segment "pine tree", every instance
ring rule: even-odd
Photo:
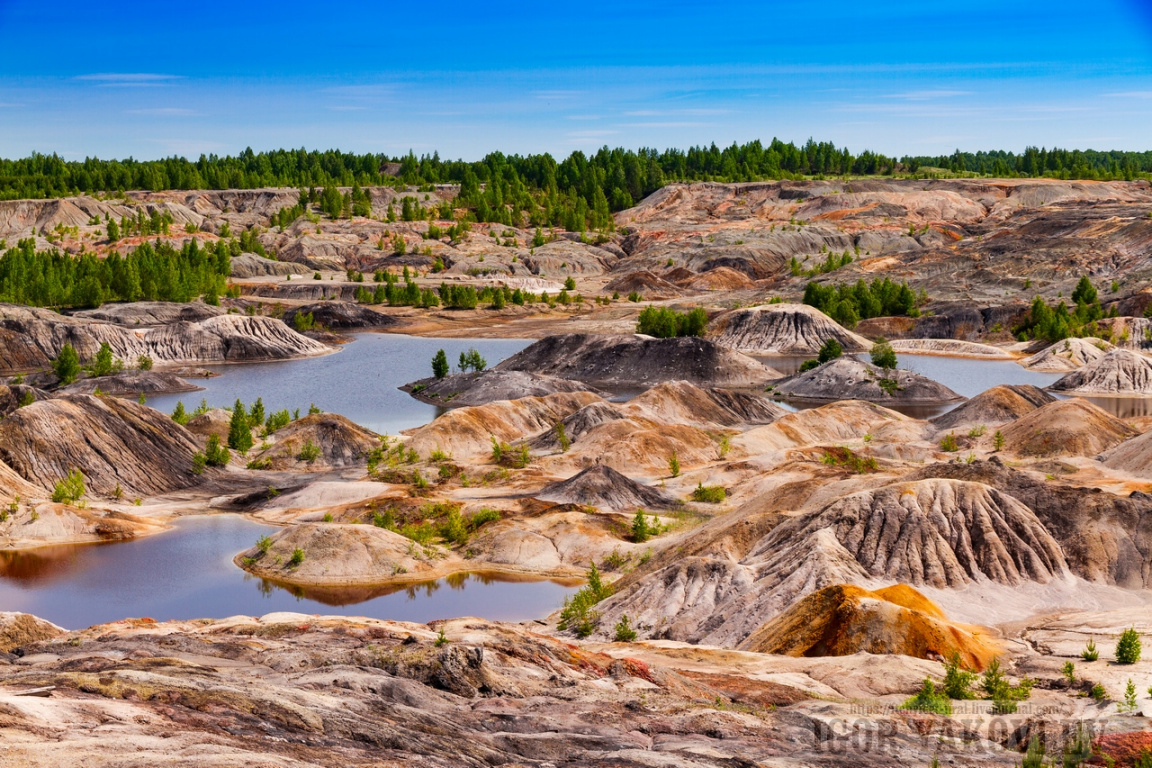
[[[432,368],[434,377],[438,379],[444,379],[448,374],[450,367],[444,350],[440,349],[434,356],[432,362]]]
[[[242,401],[237,399],[234,405],[230,425],[228,439],[228,447],[245,454],[252,447],[253,443],[249,421]]]
[[[71,344],[66,344],[61,350],[53,365],[53,369],[60,381],[61,385],[67,385],[73,383],[81,371],[78,354]]]

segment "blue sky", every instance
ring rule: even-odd
[[[300,146],[402,154],[409,149],[474,160],[490,151],[566,153],[600,146],[659,147],[779,138],[802,142],[809,137],[892,154],[936,154],[956,149],[1023,149],[1026,145],[1152,150],[1152,0],[907,2],[903,0],[731,3],[641,2],[501,3],[276,2],[116,3],[28,0],[0,0],[0,157],[24,156],[34,150],[78,159],[88,155],[147,158]]]

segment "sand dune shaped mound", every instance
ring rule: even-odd
[[[76,468],[85,475],[87,491],[102,495],[111,495],[118,486],[125,495],[153,495],[187,487],[196,482],[192,458],[198,447],[190,433],[159,411],[118,398],[81,395],[68,396],[34,403],[0,421],[0,459],[25,479],[48,489]]]
[[[512,400],[527,397],[538,397],[558,393],[589,391],[599,393],[588,384],[524,371],[505,371],[492,369],[479,373],[462,373],[449,375],[441,379],[430,377],[407,384],[400,388],[422,401],[449,407],[458,407],[480,405],[501,400]]]
[[[292,467],[302,463],[316,469],[324,467],[343,467],[363,462],[371,451],[380,446],[380,437],[374,433],[337,414],[324,413],[307,416],[292,422],[275,433],[274,443],[271,447],[255,456],[256,461],[268,460],[272,468],[281,469]],[[319,450],[318,456],[310,461],[303,452],[311,444]]]
[[[125,370],[108,376],[82,379],[60,391],[67,393],[92,394],[98,389],[105,394],[117,396],[134,396],[141,393],[148,395],[191,392],[201,390],[201,387],[194,385],[174,374],[158,371]]]
[[[637,396],[619,409],[624,413],[666,423],[675,423],[706,427],[732,427],[769,423],[789,412],[782,407],[757,394],[714,388],[700,388],[686,381],[675,381],[660,384]]]
[[[954,409],[930,420],[938,429],[947,430],[980,425],[993,426],[1013,421],[1043,406],[1055,401],[1054,397],[1033,385],[1000,385],[985,391]]]
[[[818,407],[786,414],[771,424],[753,429],[733,439],[733,444],[741,444],[753,453],[762,453],[820,444],[834,444],[860,439],[881,430],[913,440],[924,424],[882,406],[857,400],[842,400]]]
[[[1113,469],[1133,474],[1142,477],[1152,479],[1152,430],[1127,440],[1106,452],[1102,456],[1105,465]]]
[[[1052,390],[1087,394],[1143,396],[1152,396],[1152,359],[1126,349],[1113,349],[1103,356],[1068,374],[1049,386]]]
[[[636,292],[647,298],[670,297],[680,296],[681,291],[678,286],[647,270],[642,270],[628,273],[615,278],[605,285],[604,290],[610,292],[617,292],[622,294]]]
[[[1095,456],[1136,435],[1135,430],[1097,406],[1079,398],[1052,402],[1023,416],[1003,429],[1006,449],[1019,456],[1043,458],[1057,456]]]
[[[937,606],[913,588],[902,584],[871,591],[855,586],[842,584],[830,586],[808,595],[779,616],[761,626],[739,646],[743,650],[793,656],[843,656],[863,652],[875,654],[898,654],[936,660],[949,659],[957,653],[966,669],[983,669],[1001,650],[988,633],[979,628],[951,623]]]
[[[697,385],[729,387],[762,386],[765,382],[781,377],[778,372],[742,354],[723,348],[701,337],[658,339],[640,335],[563,334],[546,337],[499,364],[495,370],[525,371],[605,385],[636,387],[649,386],[665,381],[684,380]]]
[[[542,397],[530,397],[509,401],[497,401],[483,405],[458,408],[445,413],[429,424],[413,431],[407,445],[426,458],[434,450],[439,449],[459,460],[491,454],[493,437],[500,441],[509,443],[554,429],[556,424],[588,404],[604,401],[596,395],[586,392],[553,394]]]
[[[885,370],[851,357],[840,357],[808,371],[792,376],[774,387],[774,393],[780,396],[805,400],[825,400],[830,401],[852,399],[888,404],[942,403],[964,399],[942,384],[910,371],[902,370]]]
[[[627,417],[614,405],[604,401],[597,401],[583,407],[563,419],[565,435],[570,441],[575,442],[584,435],[603,424],[624,419]],[[541,451],[554,451],[560,449],[559,434],[554,426],[528,441],[530,449]]]
[[[256,575],[289,583],[323,586],[382,584],[396,578],[399,573],[414,575],[434,570],[435,557],[427,561],[414,556],[411,540],[397,533],[372,525],[321,523],[304,523],[286,528],[272,535],[270,548],[264,554],[255,546],[235,557],[237,564]],[[294,563],[293,556],[296,550],[301,550],[304,559]]]
[[[857,352],[869,350],[872,345],[869,340],[844,328],[816,308],[801,304],[777,304],[756,308],[736,310],[721,316],[715,324],[721,329],[714,336],[716,343],[724,347],[746,353],[767,354],[815,354],[828,339],[836,339],[846,352]]]
[[[1110,343],[1094,338],[1070,338],[1057,342],[1022,360],[1020,364],[1033,371],[1060,372],[1073,371],[1098,360],[1114,348]]]
[[[560,503],[571,503],[589,505],[606,510],[667,509],[677,506],[677,500],[656,489],[638,483],[606,465],[597,465],[584,470],[571,478],[548,485],[535,495],[538,499]]]

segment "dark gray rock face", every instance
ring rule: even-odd
[[[540,500],[589,505],[603,509],[617,510],[654,509],[668,509],[676,506],[677,501],[656,489],[641,484],[605,465],[595,465],[568,479],[545,486],[536,496]]]
[[[597,391],[586,383],[522,371],[508,371],[492,369],[479,373],[452,374],[442,379],[431,377],[406,384],[402,389],[422,401],[449,407],[474,406],[502,400],[513,400],[525,397],[536,397],[565,392]]]
[[[322,301],[293,308],[285,312],[283,321],[292,327],[298,313],[312,314],[315,323],[333,331],[342,331],[381,328],[395,325],[398,321],[393,317],[376,312],[359,304],[343,301]]]
[[[850,357],[840,357],[810,370],[793,376],[775,386],[774,393],[779,396],[806,400],[829,401],[855,399],[885,404],[908,404],[949,402],[963,399],[960,395],[941,384],[911,371],[899,370],[885,370]]]
[[[664,381],[685,380],[697,385],[718,386],[759,386],[780,376],[778,372],[742,354],[723,348],[704,338],[680,338],[658,339],[640,335],[563,334],[544,338],[501,363],[495,370],[531,372],[607,385],[647,387]]]

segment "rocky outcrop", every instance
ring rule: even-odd
[[[1152,396],[1152,359],[1126,349],[1113,349],[1103,356],[1068,374],[1048,387],[1055,391],[1116,396]]]
[[[198,448],[191,435],[167,416],[150,408],[119,398],[69,395],[59,398],[33,403],[0,421],[0,459],[24,479],[45,488],[51,488],[73,470],[82,471],[88,492],[106,496],[113,494],[118,487],[124,494],[146,496],[159,494],[190,486],[196,481],[192,458]]]
[[[1052,402],[1023,416],[1002,430],[1005,440],[1005,449],[1019,456],[1037,458],[1061,456],[1076,456],[1093,457],[1115,446],[1136,434],[1135,430],[1097,406],[1077,398]]]
[[[844,656],[858,653],[907,655],[925,659],[946,660],[958,655],[963,666],[969,669],[982,669],[1002,650],[985,629],[951,623],[937,606],[913,588],[901,585],[870,591],[851,585],[833,585],[808,595],[779,616],[761,626],[741,644],[741,648],[761,653],[795,656]]]
[[[1033,385],[1001,385],[985,391],[946,413],[930,420],[938,430],[952,430],[983,425],[994,426],[1013,421],[1043,406],[1055,401],[1054,397]]]
[[[163,394],[185,393],[203,389],[172,373],[157,371],[126,370],[112,375],[94,378],[85,378],[60,390],[68,394],[94,394],[98,388],[104,394],[118,396],[135,396],[142,393],[147,396]]]
[[[113,323],[61,316],[48,310],[0,305],[0,368],[14,371],[46,368],[66,344],[72,344],[82,361],[91,360],[103,342],[109,344],[115,356],[131,364],[141,356],[151,357],[155,363],[217,362],[239,362],[283,359],[324,354],[331,348],[297,333],[278,320],[266,317],[237,315],[221,315],[194,322],[183,321],[152,327],[130,328]]]
[[[235,278],[249,278],[292,275],[311,275],[313,270],[302,264],[275,260],[266,258],[253,253],[243,253],[231,259],[231,276]]]
[[[539,499],[562,504],[568,503],[586,505],[608,510],[667,509],[677,506],[677,500],[656,489],[640,484],[608,466],[595,465],[568,479],[547,485],[534,496]]]
[[[476,373],[463,373],[449,375],[442,379],[430,377],[407,384],[400,388],[422,401],[448,407],[474,406],[502,400],[512,400],[528,397],[539,397],[552,394],[590,391],[599,394],[590,384],[524,371],[493,370]]]
[[[325,301],[298,306],[286,311],[283,318],[285,323],[292,327],[298,313],[311,314],[315,323],[329,330],[336,331],[343,331],[384,328],[394,325],[398,322],[396,318],[376,312],[362,305],[344,301]]]
[[[306,416],[294,421],[274,434],[273,443],[269,448],[255,455],[253,460],[257,462],[268,462],[269,468],[280,469],[304,467],[308,469],[337,468],[359,464],[365,461],[369,453],[380,446],[379,436],[339,415],[325,413]],[[309,445],[314,446],[319,453],[310,457],[306,451]]]
[[[621,412],[632,417],[646,418],[656,422],[688,425],[711,429],[741,427],[768,424],[786,414],[787,410],[757,394],[718,388],[702,388],[685,381],[671,381],[654,386],[619,407]]]
[[[664,381],[685,380],[697,385],[729,387],[758,386],[781,376],[778,372],[742,354],[723,348],[701,337],[657,339],[640,335],[611,335],[563,334],[544,338],[499,364],[495,370],[532,372],[608,386],[647,387]]]
[[[910,371],[902,370],[886,370],[850,357],[840,357],[808,371],[794,375],[775,385],[773,392],[776,396],[804,400],[829,401],[853,399],[886,404],[944,403],[964,399],[942,384]]]
[[[722,315],[713,322],[712,338],[722,347],[752,354],[816,354],[827,340],[833,339],[840,343],[845,352],[859,352],[869,350],[872,345],[869,340],[842,327],[826,315],[813,307],[801,304],[774,304],[756,308],[736,310]]]
[[[1074,371],[1098,360],[1114,348],[1111,344],[1100,339],[1088,338],[1069,338],[1057,342],[1020,361],[1021,365],[1031,370],[1049,372],[1059,372]]]
[[[604,286],[605,291],[623,294],[638,293],[644,298],[654,299],[679,296],[681,292],[678,286],[647,270],[643,270],[620,275],[609,282]]]

